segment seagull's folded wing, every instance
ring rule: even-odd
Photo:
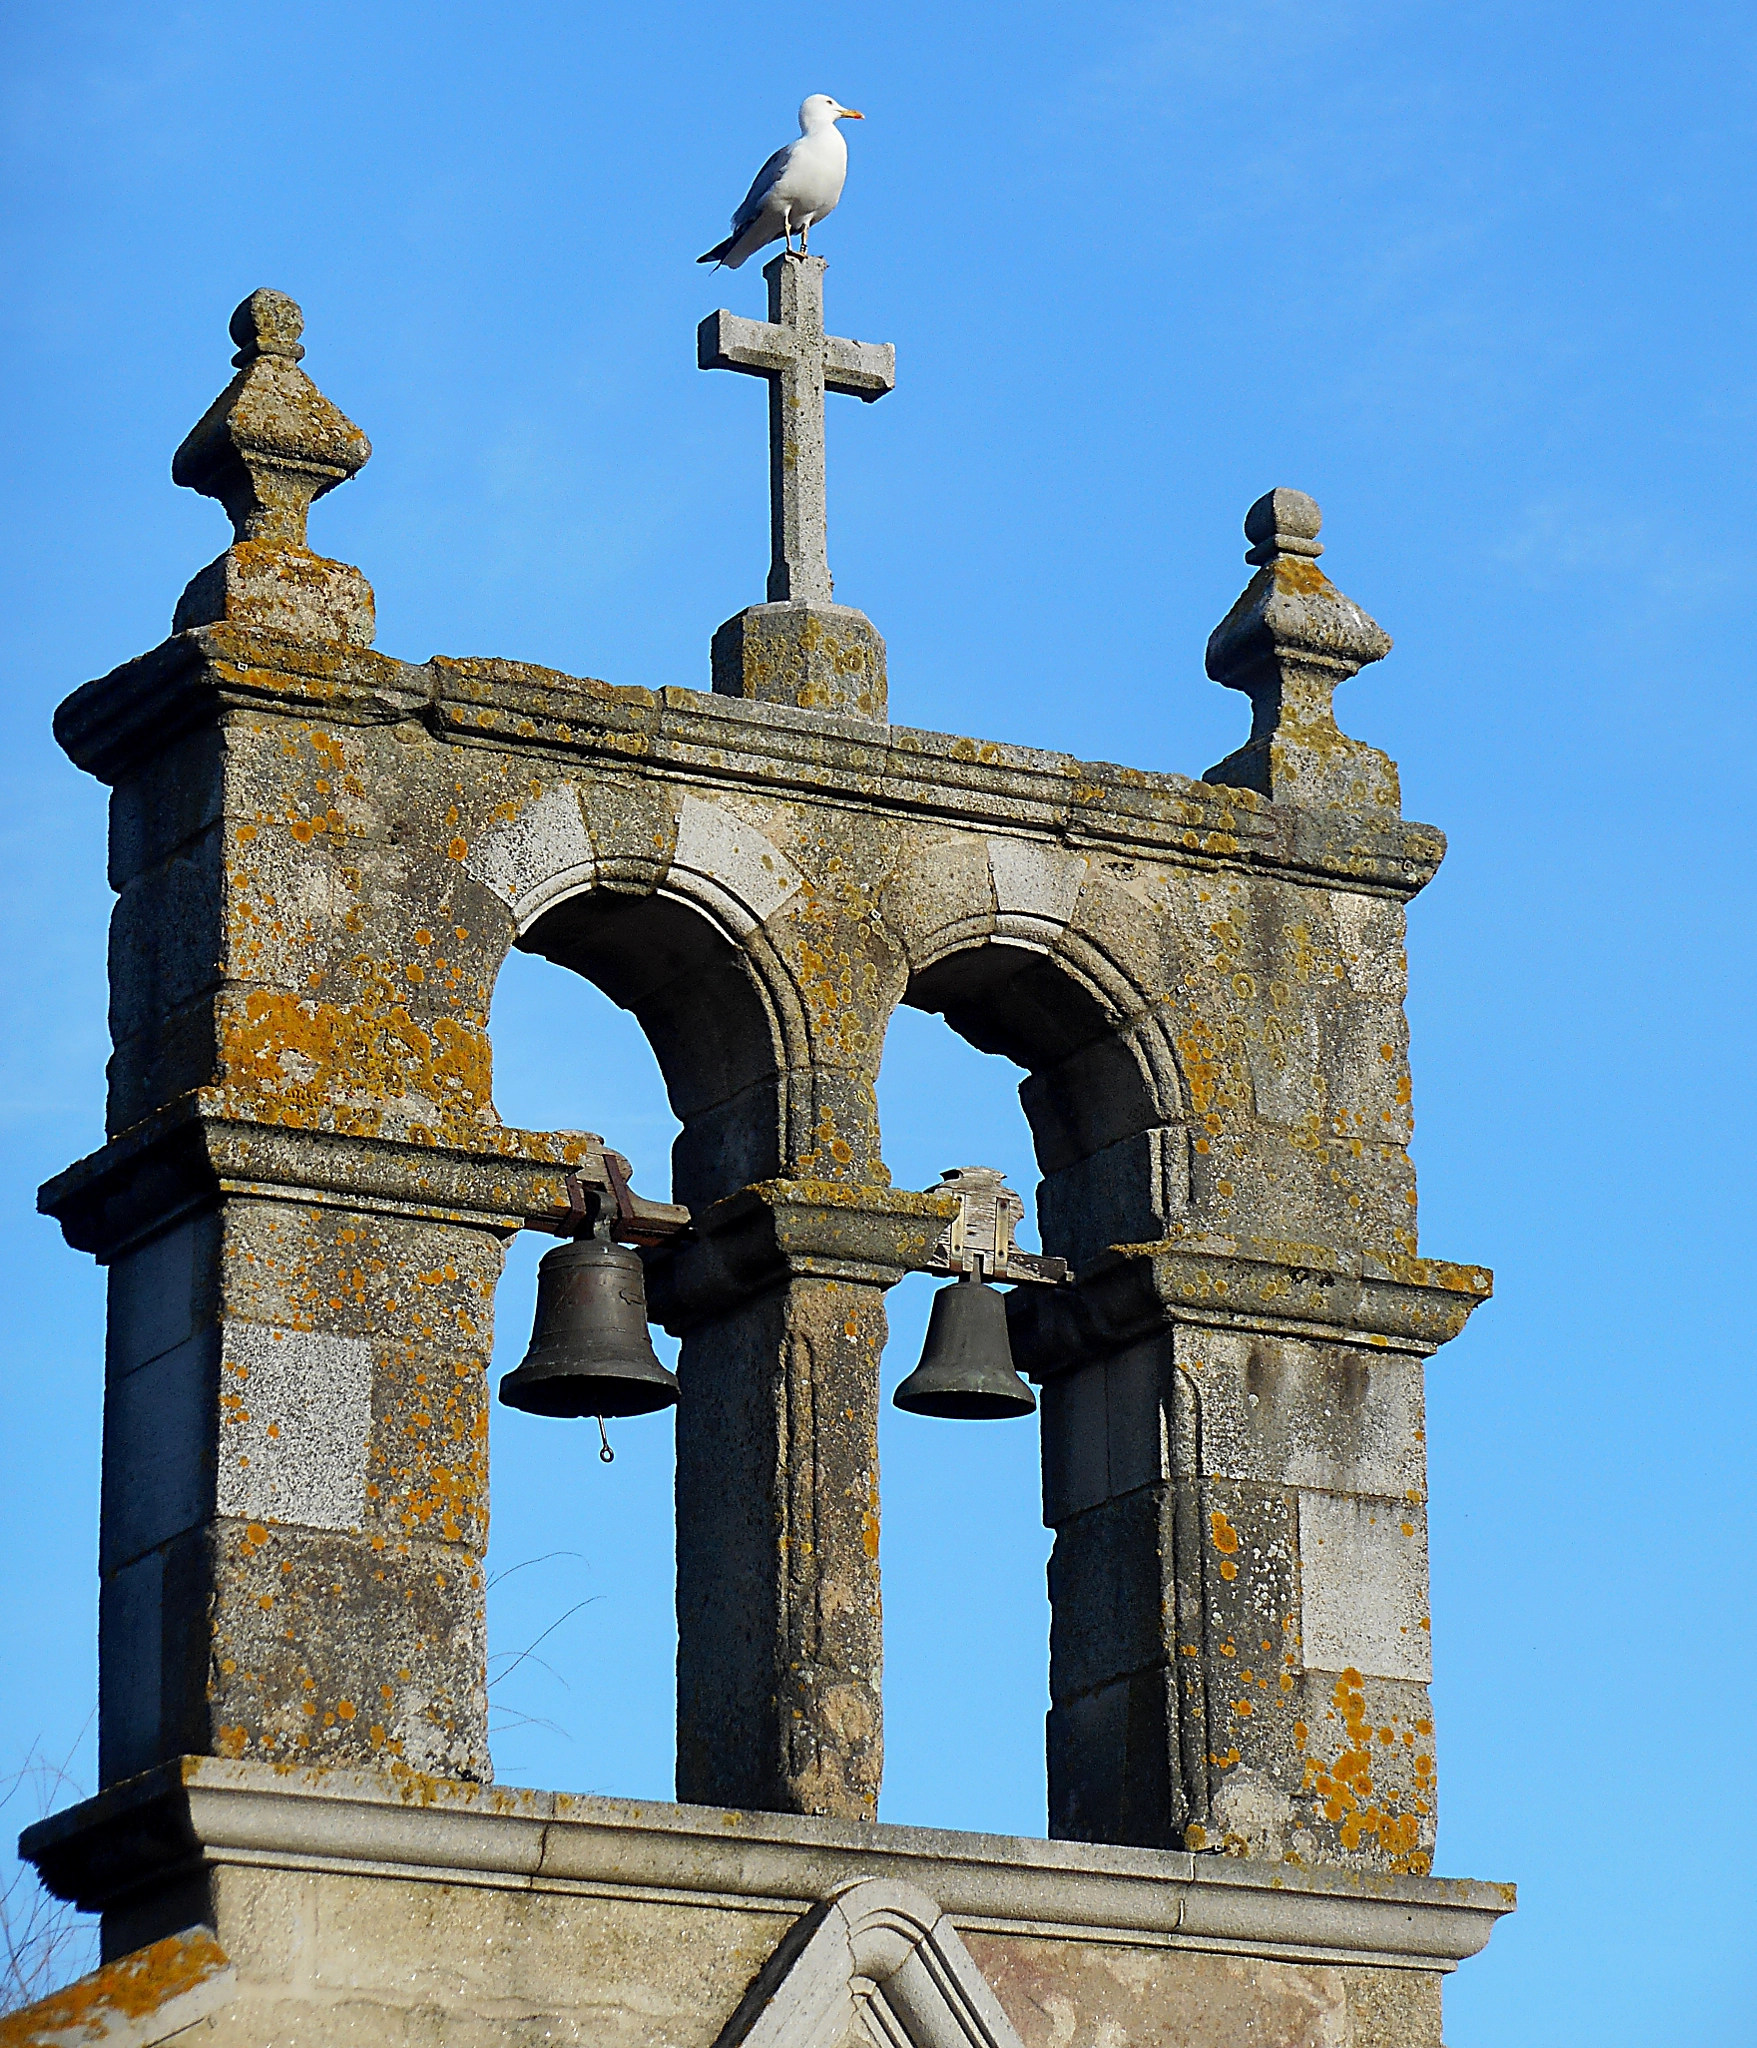
[[[735,235],[757,218],[775,185],[786,170],[795,146],[790,143],[775,151],[758,172],[747,193],[732,217],[731,225]]]

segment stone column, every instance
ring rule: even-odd
[[[488,1778],[483,1577],[487,1508],[486,1369],[504,1237],[564,1204],[564,1168],[585,1169],[591,1142],[525,1138],[493,1120],[486,1028],[487,996],[506,938],[462,891],[453,790],[408,714],[429,695],[418,674],[371,651],[372,597],[362,575],[305,547],[306,506],[364,462],[367,444],[299,369],[299,309],[279,294],[258,292],[233,317],[239,374],[178,452],[177,477],[226,503],[235,543],[183,593],[171,640],[69,698],[55,727],[72,759],[113,787],[109,1143],[44,1189],[41,1204],[109,1268],[100,1625],[100,1771],[107,1783],[182,1753],[379,1765],[463,1778]]]
[[[924,1259],[955,1206],[943,1197],[777,1181],[745,1190],[694,1219],[697,1244],[653,1260],[650,1308],[683,1342],[677,1427],[678,1797],[688,1802],[874,1820],[883,1760],[877,1425],[880,1359],[886,1334],[883,1290]]]
[[[100,1619],[100,1778],[110,1784],[178,1754],[251,1755],[284,1761],[377,1760],[447,1777],[488,1778],[482,1558],[487,1517],[486,1364],[502,1231],[387,1215],[310,1185],[227,1190],[220,1176],[162,1174],[163,1212],[107,1235],[127,1170],[114,1160],[57,1194],[64,1216],[85,1209],[80,1240],[109,1262]],[[201,1149],[220,1149],[212,1127],[200,1132]]]
[[[1062,1294],[1020,1289],[1009,1318],[1020,1366],[1043,1380],[1044,1518],[1057,1534],[1051,1562],[1050,1833],[1056,1836],[1423,1871],[1433,1850],[1435,1807],[1427,1629],[1421,1359],[1457,1332],[1490,1285],[1484,1270],[1334,1254],[1324,1266],[1293,1267],[1264,1248],[1209,1241],[1113,1248]]]

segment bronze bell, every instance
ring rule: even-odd
[[[895,1391],[893,1405],[908,1412],[951,1419],[1003,1419],[1027,1415],[1036,1409],[1035,1397],[1013,1367],[1004,1297],[984,1280],[966,1277],[935,1293],[920,1364]]]
[[[530,1413],[565,1418],[633,1416],[674,1405],[679,1399],[679,1381],[657,1358],[649,1338],[642,1261],[633,1249],[596,1237],[582,1237],[559,1246],[544,1257],[539,1268],[536,1311],[531,1345],[519,1367],[500,1382],[501,1402]]]

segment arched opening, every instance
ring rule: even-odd
[[[766,1004],[737,947],[699,911],[672,899],[598,894],[575,895],[548,909],[517,942],[496,984],[492,1020],[496,1108],[507,1123],[531,1129],[591,1129],[630,1159],[639,1190],[699,1205],[777,1168],[782,1088]],[[493,1479],[489,1607],[491,1731],[497,1774],[506,1781],[664,1799],[672,1796],[675,1738],[674,1411],[610,1425],[615,1464],[601,1463],[596,1424],[528,1416],[492,1403]],[[530,1336],[537,1264],[555,1240],[524,1231],[511,1244],[497,1302],[494,1384],[519,1362]],[[674,1367],[678,1344],[654,1326],[654,1347]]]
[[[695,1208],[779,1171],[785,1114],[781,1031],[742,951],[702,911],[672,898],[587,893],[566,899],[538,918],[516,944],[582,976],[634,1017],[656,1057],[679,1132],[673,1149],[671,1198]]]
[[[1027,1071],[1018,1091],[1042,1180],[1037,1205],[1044,1250],[1080,1264],[1111,1242],[1147,1240],[1161,1233],[1168,1211],[1183,1204],[1176,1147],[1164,1135],[1181,1117],[1179,1094],[1169,1055],[1146,1020],[1120,1017],[1095,977],[1080,974],[1068,960],[1015,942],[993,941],[949,954],[915,975],[904,997],[906,1005],[940,1014],[957,1034],[984,1052],[998,1053]]]
[[[886,1766],[880,1816],[888,1821],[1035,1836],[1045,1830],[1044,1716],[1047,1706],[1047,1531],[1041,1527],[1038,1435],[1031,1421],[947,1422],[898,1412],[889,1398],[919,1357],[937,1278],[917,1273],[889,1290],[880,1423],[886,1679]],[[1000,1168],[1029,1202],[1036,1177],[1030,1134],[1017,1097],[1020,1072],[952,1034],[934,1017],[902,1009],[891,1018],[877,1088],[886,1162],[899,1186],[931,1187],[947,1167],[979,1163]],[[1037,1243],[1028,1221],[1020,1242]]]
[[[1034,1835],[1046,1827],[1044,1717],[1048,1704],[1047,1530],[1042,1526],[1039,1432],[1029,1425],[949,1423],[899,1415],[888,1396],[917,1360],[935,1281],[916,1275],[891,1292],[881,1440],[885,1504],[887,1766],[884,1817]],[[1042,1249],[1081,1263],[1109,1243],[1161,1236],[1185,1197],[1177,1080],[1168,1054],[1091,974],[1036,947],[990,941],[946,955],[915,975],[889,1028],[878,1090],[886,1160],[899,1185],[928,1187],[948,1165],[978,1163],[1000,1167],[1039,1219]],[[1027,1226],[1019,1235],[1028,1249],[1039,1242]]]

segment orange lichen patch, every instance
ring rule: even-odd
[[[491,1102],[491,1057],[486,1034],[447,1016],[420,1022],[390,990],[374,990],[364,1002],[344,1007],[278,990],[259,988],[248,992],[242,1013],[222,1017],[221,1056],[229,1085],[248,1091],[264,1121],[379,1133],[387,1103],[414,1097],[433,1103],[442,1139],[480,1141],[482,1112]]]
[[[1415,1795],[1406,1800],[1396,1788],[1376,1785],[1373,1775],[1373,1743],[1394,1750],[1397,1730],[1389,1726],[1375,1729],[1367,1719],[1363,1676],[1352,1668],[1339,1676],[1331,1694],[1335,1715],[1341,1719],[1346,1746],[1329,1764],[1311,1753],[1305,1757],[1304,1790],[1319,1802],[1324,1818],[1335,1825],[1342,1849],[1356,1854],[1370,1835],[1394,1871],[1426,1874],[1432,1858],[1420,1846],[1421,1820],[1433,1811],[1432,1758],[1415,1758]],[[1306,1750],[1311,1734],[1304,1722],[1295,1725],[1296,1743]]]
[[[217,1993],[230,1974],[230,1960],[213,1935],[203,1928],[170,1937],[106,1964],[58,1992],[0,2018],[0,2048],[79,2048],[102,2042],[117,2029],[117,2023],[149,2020],[172,2003],[210,1987]],[[191,2023],[201,2011],[188,2011]]]
[[[1240,1540],[1237,1531],[1223,1511],[1215,1510],[1210,1515],[1211,1536],[1216,1549],[1229,1556],[1237,1552],[1240,1546]]]

